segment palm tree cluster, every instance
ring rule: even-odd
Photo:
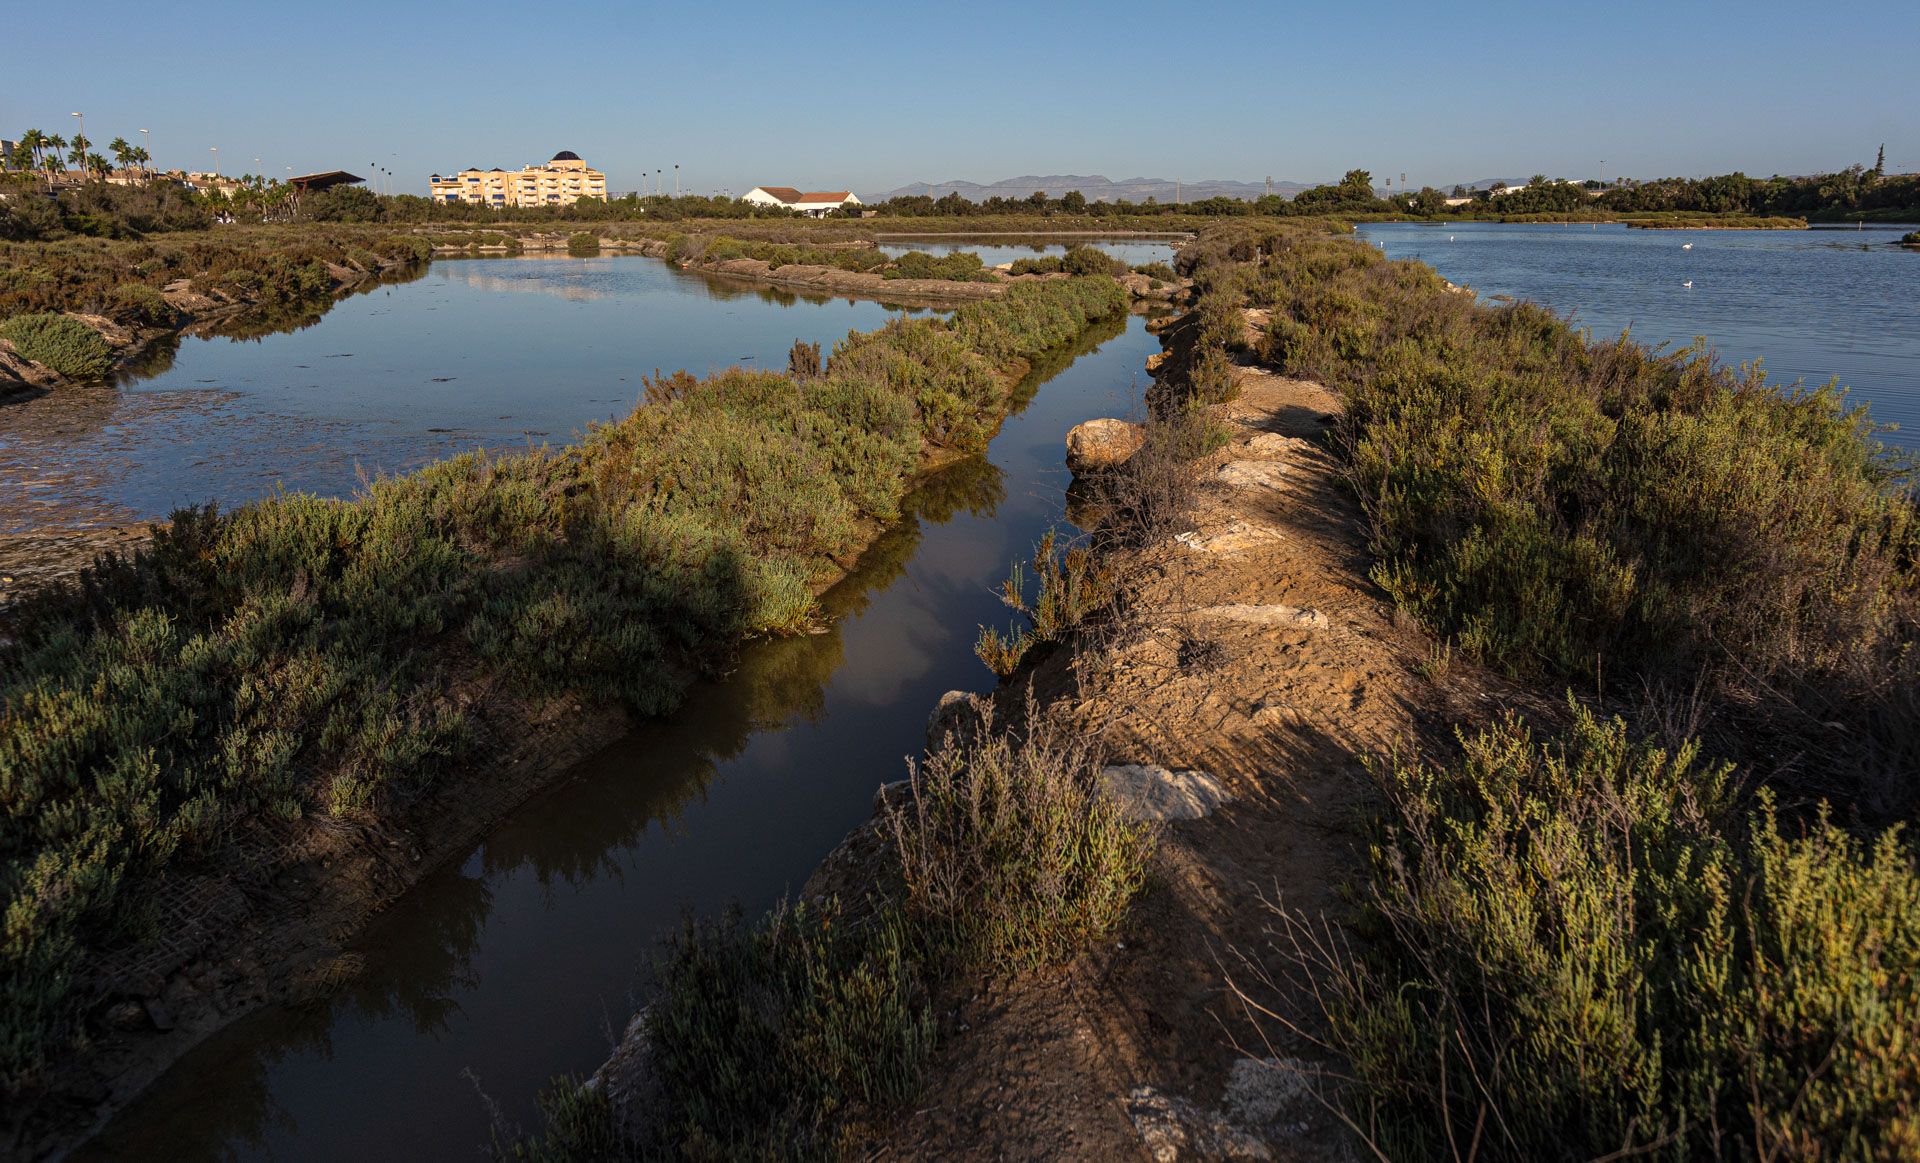
[[[11,151],[0,158],[6,169],[43,173],[51,186],[56,173],[65,172],[69,164],[85,177],[105,177],[111,169],[108,157],[91,151],[95,143],[79,132],[70,140],[58,134],[50,135],[38,129],[30,129],[23,133]],[[114,164],[123,170],[138,169],[143,176],[151,177],[150,156],[145,148],[132,145],[121,137],[116,137],[108,146]]]

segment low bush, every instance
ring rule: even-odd
[[[1127,272],[1126,265],[1098,248],[1083,244],[1077,244],[1068,248],[1061,260],[1062,268],[1066,273],[1080,276],[1093,275],[1107,275],[1118,276]]]
[[[1029,705],[1027,736],[1017,740],[982,720],[945,742],[914,771],[909,794],[886,808],[881,828],[891,838],[900,866],[903,914],[923,937],[964,970],[999,972],[1057,964],[1112,933],[1142,885],[1153,836],[1148,826],[1131,820],[1099,788],[1100,767],[1085,735],[1045,720]]]
[[[1010,266],[1010,273],[1014,275],[1041,275],[1062,273],[1064,269],[1063,260],[1058,256],[1045,256],[1041,257],[1016,259]]]
[[[833,1157],[840,1122],[853,1110],[885,1109],[913,1094],[934,1039],[932,1013],[908,933],[894,912],[850,921],[836,903],[779,907],[750,928],[738,920],[688,926],[662,965],[645,1035],[661,1091],[662,1109],[645,1113],[658,1147],[683,1156],[719,1158]]]
[[[567,250],[570,255],[583,256],[599,255],[601,248],[600,236],[591,232],[577,232],[569,236],[567,243]]]
[[[1737,747],[1776,732],[1819,731],[1818,741],[1768,743],[1752,752],[1803,750],[1806,776],[1824,786],[1848,786],[1867,810],[1891,810],[1920,796],[1920,713],[1908,692],[1920,629],[1920,530],[1910,463],[1877,443],[1873,423],[1834,386],[1780,390],[1756,366],[1729,370],[1698,349],[1654,353],[1624,337],[1598,343],[1538,306],[1480,307],[1417,262],[1390,262],[1362,244],[1306,234],[1208,239],[1181,254],[1207,284],[1248,277],[1250,300],[1272,312],[1259,355],[1278,370],[1327,383],[1348,402],[1340,438],[1352,483],[1371,519],[1376,580],[1406,609],[1474,659],[1514,674],[1555,676],[1617,688],[1700,690],[1719,708],[1752,707],[1751,731],[1728,731],[1721,746]]]
[[[970,252],[956,252],[937,257],[920,251],[909,251],[893,259],[891,265],[881,271],[883,277],[890,279],[925,279],[949,281],[979,281],[987,277],[980,256]]]
[[[613,696],[640,714],[668,710],[696,677],[718,671],[745,635],[804,631],[817,615],[813,592],[860,543],[862,526],[893,519],[926,446],[980,448],[1009,404],[1006,370],[1127,309],[1125,294],[1109,279],[1035,285],[944,318],[903,318],[841,342],[820,375],[798,378],[733,369],[708,378],[662,377],[649,385],[649,403],[570,448],[505,456],[461,455],[406,476],[378,480],[351,501],[285,494],[232,512],[181,510],[136,559],[103,561],[80,586],[13,607],[0,658],[0,889],[9,923],[0,935],[0,1085],[10,1093],[31,1082],[46,1061],[87,1036],[83,1017],[112,961],[148,947],[176,889],[253,866],[268,822],[335,817],[393,828],[420,795],[466,767],[478,735],[472,678],[531,701],[571,691]]]
[[[1325,1034],[1352,1071],[1342,1098],[1355,1121],[1392,1158],[1472,1157],[1469,1136],[1487,1158],[1571,1160],[1646,1154],[1666,1158],[1911,1158],[1920,1144],[1920,885],[1914,850],[1896,828],[1864,844],[1819,815],[1800,828],[1782,827],[1767,796],[1745,811],[1729,797],[1729,768],[1632,740],[1625,725],[1579,711],[1566,735],[1542,743],[1512,719],[1465,740],[1464,758],[1445,771],[1410,762],[1376,766],[1387,809],[1364,898],[1372,940],[1360,954],[1299,917],[1284,916],[1275,972],[1247,997],[1311,982],[1324,1004]]]
[[[369,276],[386,268],[421,269],[435,244],[427,237],[390,234],[374,228],[237,226],[211,233],[176,233],[151,241],[112,241],[96,238],[68,238],[57,242],[0,245],[0,317],[49,312],[102,313],[130,326],[175,326],[181,319],[158,298],[165,285],[189,279],[198,292],[249,302],[265,318],[301,315],[326,309],[338,288],[336,269]]]
[[[95,329],[77,319],[54,313],[14,316],[0,323],[0,338],[9,341],[20,355],[69,379],[90,380],[105,376],[112,370],[114,359],[112,349]]]
[[[1061,641],[1113,598],[1113,584],[1110,575],[1086,545],[1074,545],[1062,550],[1057,547],[1057,531],[1050,528],[1036,547],[1031,564],[1038,581],[1038,592],[1030,601],[1022,567],[1017,561],[1000,591],[1001,602],[1023,618],[1005,633],[983,626],[976,647],[976,655],[1002,679],[1013,674],[1033,647]]]
[[[1153,263],[1137,264],[1131,268],[1134,273],[1144,275],[1160,281],[1169,283],[1177,280],[1178,276],[1172,265],[1162,262],[1151,262]]]

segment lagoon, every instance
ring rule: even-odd
[[[1817,386],[1836,376],[1855,402],[1869,402],[1874,419],[1900,427],[1883,439],[1910,450],[1920,450],[1920,254],[1895,245],[1910,226],[1774,231],[1646,230],[1611,224],[1381,223],[1358,227],[1360,237],[1383,248],[1388,257],[1423,260],[1452,282],[1472,287],[1484,303],[1501,296],[1534,300],[1607,338],[1626,330],[1644,344],[1682,346],[1701,336],[1728,363],[1760,359],[1772,381]]]

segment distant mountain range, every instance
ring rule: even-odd
[[[940,182],[918,182],[869,197],[867,201],[883,201],[896,197],[927,195],[938,198],[954,192],[972,201],[983,201],[991,197],[1024,198],[1039,190],[1057,198],[1075,189],[1091,201],[1125,201],[1139,203],[1151,197],[1160,202],[1201,200],[1219,196],[1243,199],[1255,199],[1268,192],[1265,181],[1250,182],[1216,179],[1187,182],[1155,177],[1138,177],[1115,180],[1102,175],[1024,175],[986,184],[963,180]],[[1315,184],[1276,179],[1272,186],[1273,192],[1287,198]]]

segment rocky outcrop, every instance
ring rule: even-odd
[[[1066,440],[1066,465],[1075,474],[1110,470],[1125,464],[1144,443],[1144,426],[1116,419],[1102,418],[1087,421],[1071,429]]]

